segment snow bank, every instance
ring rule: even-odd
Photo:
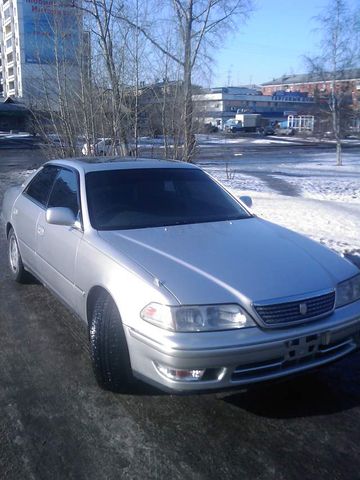
[[[360,159],[358,154],[345,154],[343,167],[334,167],[334,157],[328,154],[314,154],[296,163],[285,162],[274,164],[269,164],[260,158],[255,163],[242,160],[229,164],[220,163],[204,166],[205,170],[223,183],[235,196],[250,195],[253,199],[253,212],[257,215],[308,236],[341,253],[354,252],[360,254]],[[285,195],[271,187],[273,179],[278,180],[286,186],[294,186],[294,196]]]

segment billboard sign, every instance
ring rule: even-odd
[[[74,5],[67,0],[24,0],[23,6],[25,63],[48,64],[52,65],[58,63],[74,64],[77,60],[77,56],[80,44],[80,16],[78,11]]]

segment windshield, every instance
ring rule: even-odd
[[[116,230],[198,223],[241,219],[251,217],[236,201],[204,172],[196,169],[156,168],[146,169],[116,170],[93,172],[86,174],[86,187],[90,219],[93,228],[100,230]]]

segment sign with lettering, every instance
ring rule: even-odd
[[[80,42],[80,23],[81,17],[74,4],[66,0],[23,0],[24,37],[25,63],[48,64],[76,63]]]

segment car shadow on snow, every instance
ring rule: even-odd
[[[225,402],[261,417],[276,418],[289,418],[308,417],[320,415],[328,415],[347,410],[360,405],[360,353],[356,353],[328,367],[286,380],[252,387],[245,393],[230,394],[221,398]]]

